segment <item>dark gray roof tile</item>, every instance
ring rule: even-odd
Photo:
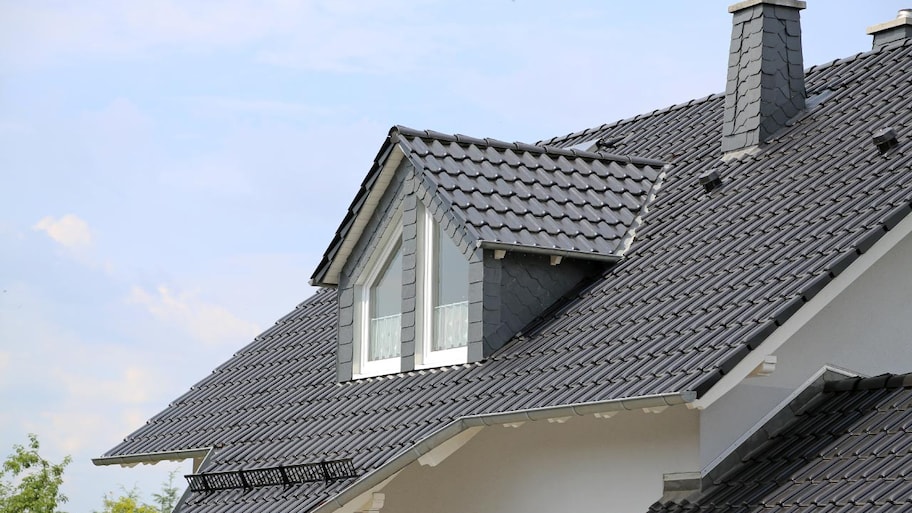
[[[548,147],[497,142],[396,128],[392,136],[418,169],[443,169],[425,173],[430,192],[451,204],[453,216],[480,240],[612,253],[641,213],[643,221],[625,258],[568,298],[490,358],[480,363],[336,384],[334,371],[336,292],[321,289],[106,455],[110,456],[223,445],[202,471],[312,462],[336,453],[352,457],[360,473],[376,470],[423,437],[461,416],[691,390],[701,394],[784,321],[904,216],[912,199],[912,143],[903,143],[885,159],[870,144],[870,134],[890,122],[902,139],[912,137],[912,116],[906,107],[912,45],[906,44],[812,68],[807,74],[809,91],[839,83],[835,93],[749,158],[719,162],[723,96],[717,95],[548,141]],[[910,389],[897,389],[873,399],[875,392],[853,384],[845,390],[829,389],[823,403],[763,450],[751,455],[750,465],[730,473],[702,496],[700,504],[746,511],[812,511],[813,498],[823,505],[840,489],[859,504],[852,512],[880,509],[874,495],[902,502],[912,495],[902,484],[912,462],[868,467],[840,463],[840,487],[807,476],[820,476],[820,453],[841,462],[856,450],[882,458],[907,458],[912,421]],[[275,500],[285,510],[308,511],[348,487],[349,482],[191,495],[187,510],[215,513]],[[561,149],[604,138],[621,138],[616,150],[649,158],[672,160],[670,169],[651,161]],[[719,168],[725,184],[707,196],[695,178],[711,168]],[[667,173],[654,202],[642,212],[647,195],[662,173]],[[896,84],[896,95],[871,95],[871,87]],[[788,483],[766,479],[790,469]],[[567,175],[546,170],[556,165],[574,171]],[[672,504],[654,511],[681,511],[685,506]],[[370,187],[377,176],[370,175],[361,187]],[[325,258],[336,258],[332,245]]]
[[[691,507],[694,511],[791,511],[805,513],[834,510],[855,513],[873,511],[903,511],[912,509],[912,480],[908,479],[912,453],[912,410],[896,405],[908,405],[912,400],[912,389],[891,387],[895,382],[904,383],[906,376],[883,376],[872,378],[857,378],[827,383],[821,397],[782,430],[746,454],[740,463],[730,469],[688,503],[654,504],[650,512],[679,512]]]

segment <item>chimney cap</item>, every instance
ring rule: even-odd
[[[905,8],[899,10],[896,18],[892,20],[872,26],[867,28],[866,34],[873,35],[891,29],[905,25],[912,25],[912,8]]]
[[[765,4],[798,9],[806,9],[806,2],[801,0],[744,0],[728,7],[728,13],[734,13],[761,4]]]

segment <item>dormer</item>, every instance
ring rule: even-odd
[[[393,126],[310,283],[338,289],[337,375],[340,381],[478,361],[492,356],[558,300],[620,260],[629,247],[642,214],[665,175],[663,162],[602,153],[448,135]]]

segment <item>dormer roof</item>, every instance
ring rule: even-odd
[[[390,181],[393,173],[403,159],[413,166],[420,186],[430,195],[429,201],[443,206],[475,246],[563,256],[591,260],[616,261],[626,248],[650,196],[660,186],[665,164],[658,160],[605,153],[475,138],[393,126],[336,234],[311,280],[314,285],[333,286],[338,284],[339,274]]]

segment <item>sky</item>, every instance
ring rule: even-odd
[[[48,459],[74,458],[65,475],[66,511],[87,513],[101,508],[103,494],[137,486],[147,498],[174,471],[190,473],[189,462],[130,468],[93,466],[90,460],[104,453],[313,292],[307,282],[392,125],[531,143],[724,90],[731,24],[727,0],[642,2],[497,0],[401,0],[0,1],[0,457],[36,432]],[[895,18],[904,0],[810,0],[801,17],[806,67],[871,49],[866,27]]]

